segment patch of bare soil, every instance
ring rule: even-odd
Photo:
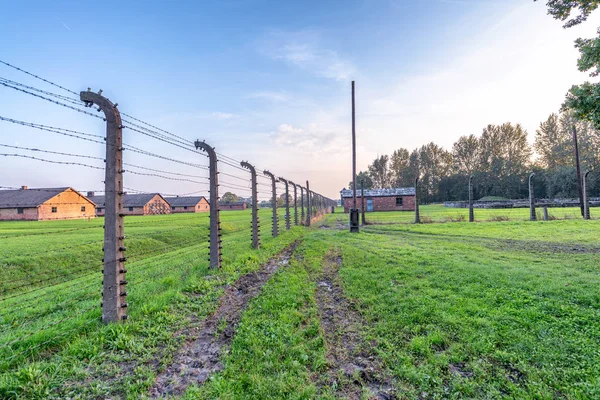
[[[396,397],[392,379],[385,373],[381,361],[370,351],[371,346],[362,340],[359,331],[364,322],[359,314],[345,297],[343,291],[338,273],[343,260],[339,254],[332,252],[325,258],[323,274],[318,278],[315,296],[320,312],[322,330],[326,341],[328,368],[325,374],[315,377],[317,385],[322,389],[331,388],[336,396],[349,399],[361,399],[365,395],[370,399],[395,399]]]
[[[295,242],[276,257],[270,260],[258,271],[243,276],[236,282],[226,289],[215,312],[192,330],[188,335],[187,342],[175,357],[172,365],[158,376],[150,394],[153,398],[170,396],[183,394],[190,384],[200,385],[208,379],[210,375],[222,369],[221,355],[228,350],[243,312],[253,298],[257,296],[263,286],[280,267],[287,265],[299,242]]]

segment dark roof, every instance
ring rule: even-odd
[[[172,206],[178,207],[185,206],[190,206],[194,207],[203,199],[207,201],[204,196],[193,196],[189,197],[183,196],[176,197],[166,197],[165,200]]]
[[[219,205],[222,206],[240,206],[247,205],[247,203],[239,201],[237,202],[219,202]]]
[[[146,205],[154,196],[158,195],[161,197],[159,193],[152,193],[148,194],[125,194],[124,196],[123,207],[142,207]],[[97,196],[93,196],[87,197],[99,207],[105,207],[105,195],[99,195]]]
[[[416,195],[414,186],[407,188],[398,188],[376,189],[365,189],[364,192],[365,197],[383,197],[406,196],[412,196]],[[343,198],[348,198],[353,196],[353,191],[345,189],[340,192]],[[361,196],[361,190],[357,188],[357,196]]]
[[[64,192],[69,189],[74,190],[69,187],[63,187],[59,188],[34,188],[10,190],[0,190],[0,208],[28,208],[37,207],[59,194]]]

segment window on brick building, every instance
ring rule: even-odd
[[[131,213],[134,209],[134,207],[130,207],[128,208]]]
[[[57,213],[57,207],[52,207],[51,212],[53,213]]]
[[[171,209],[174,210],[177,208],[174,206],[172,206]]]
[[[184,210],[187,210],[188,207],[186,206],[184,206]]]
[[[17,208],[17,214],[23,214],[24,210],[23,212],[23,208]]]
[[[81,206],[81,212],[85,212],[86,211],[86,207],[85,206]]]
[[[397,197],[396,200],[396,206],[402,206],[403,204],[403,198],[401,197]]]

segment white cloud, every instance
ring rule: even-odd
[[[275,144],[281,147],[289,147],[297,151],[310,154],[314,156],[326,155],[333,156],[347,153],[348,149],[347,141],[339,129],[328,127],[318,123],[311,123],[301,128],[292,126],[291,124],[283,124],[279,125],[276,131],[272,132],[272,137],[274,138]]]
[[[226,120],[234,118],[235,118],[238,116],[235,114],[223,112],[213,112],[209,115],[212,117],[221,120]]]
[[[343,58],[335,51],[325,48],[321,43],[320,35],[317,31],[305,30],[296,32],[274,31],[267,35],[259,44],[259,51],[275,60],[280,60],[292,66],[306,70],[318,76],[339,81],[346,81],[356,74],[356,69],[352,62]]]
[[[462,50],[456,49],[446,62],[434,64],[420,74],[399,77],[395,83],[381,89],[363,88],[365,93],[359,99],[358,131],[373,130],[367,145],[373,151],[388,153],[399,147],[414,148],[430,141],[449,147],[460,135],[479,134],[486,125],[507,122],[520,123],[527,129],[532,141],[538,124],[551,113],[558,111],[570,86],[587,78],[576,69],[577,52],[573,47],[573,41],[577,36],[592,37],[600,21],[600,14],[579,27],[567,30],[561,29],[561,23],[546,15],[546,7],[538,2],[519,6],[502,15],[489,16],[488,28],[471,37],[464,37]]]
[[[281,103],[289,101],[291,97],[287,93],[274,91],[262,91],[258,92],[252,93],[245,97],[248,99],[256,99],[268,101],[275,103]]]

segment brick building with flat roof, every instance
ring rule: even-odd
[[[415,211],[415,205],[416,193],[414,187],[408,188],[371,189],[364,189],[365,205],[365,212],[391,211]],[[344,208],[344,212],[349,212],[353,204],[353,190],[344,189],[341,191],[342,205]],[[357,208],[362,211],[362,204],[361,191],[357,189]]]

